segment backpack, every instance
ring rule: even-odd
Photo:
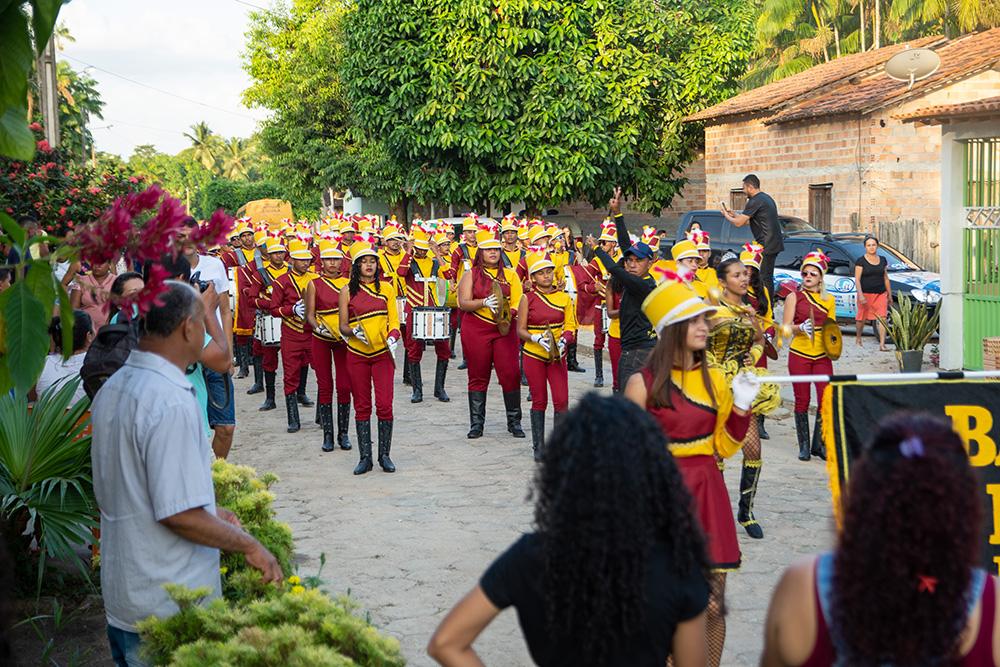
[[[101,327],[87,352],[80,372],[85,392],[91,400],[111,375],[123,365],[131,352],[138,345],[139,333],[139,324],[138,317],[124,323],[107,324]]]

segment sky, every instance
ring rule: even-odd
[[[240,94],[250,83],[240,60],[252,5],[267,6],[269,0],[72,0],[60,11],[59,22],[66,24],[76,43],[67,43],[57,57],[66,60],[77,72],[93,65],[87,73],[98,82],[97,87],[105,103],[104,120],[92,119],[90,124],[98,150],[117,154],[127,159],[136,145],[154,144],[159,150],[173,155],[191,144],[183,135],[193,124],[204,120],[215,133],[227,137],[248,137],[268,112],[244,108]],[[171,94],[167,95],[119,78],[125,77]]]

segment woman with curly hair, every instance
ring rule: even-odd
[[[504,608],[514,606],[533,661],[539,665],[619,665],[633,667],[663,667],[670,654],[675,667],[705,664],[705,608],[708,600],[707,563],[702,535],[689,509],[691,500],[657,423],[637,407],[617,397],[605,398],[590,392],[551,434],[535,478],[535,531],[521,537],[487,569],[479,584],[452,609],[429,642],[428,653],[444,666],[482,665],[471,644]]]
[[[1000,617],[996,615],[997,579],[978,567],[982,508],[976,480],[961,439],[947,424],[931,416],[903,414],[884,420],[860,458],[852,465],[841,534],[835,551],[787,569],[774,592],[768,615],[762,664],[768,667],[850,665],[860,667],[884,665],[1000,665],[1000,646],[993,640],[1000,630]]]

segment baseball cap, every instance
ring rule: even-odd
[[[654,257],[654,253],[650,246],[645,243],[640,241],[640,242],[634,244],[624,251],[624,255],[632,254],[632,255],[641,260],[646,259],[650,259]]]

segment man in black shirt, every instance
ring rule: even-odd
[[[623,248],[623,266],[618,264],[604,251],[598,248],[595,254],[623,289],[620,311],[621,355],[618,366],[618,392],[622,392],[632,374],[639,371],[645,363],[650,352],[657,342],[657,333],[642,311],[642,302],[656,286],[656,280],[648,274],[655,258],[652,250],[647,244],[640,242],[632,244],[620,207],[621,201],[621,189],[616,187],[614,197],[609,201],[610,212],[615,224],[619,247]]]
[[[743,179],[743,190],[749,199],[742,213],[736,213],[724,207],[722,213],[734,226],[741,227],[749,223],[754,240],[764,248],[760,269],[760,274],[763,285],[769,290],[773,306],[774,279],[773,274],[776,257],[784,248],[776,204],[772,197],[761,191],[759,178],[751,173]]]

